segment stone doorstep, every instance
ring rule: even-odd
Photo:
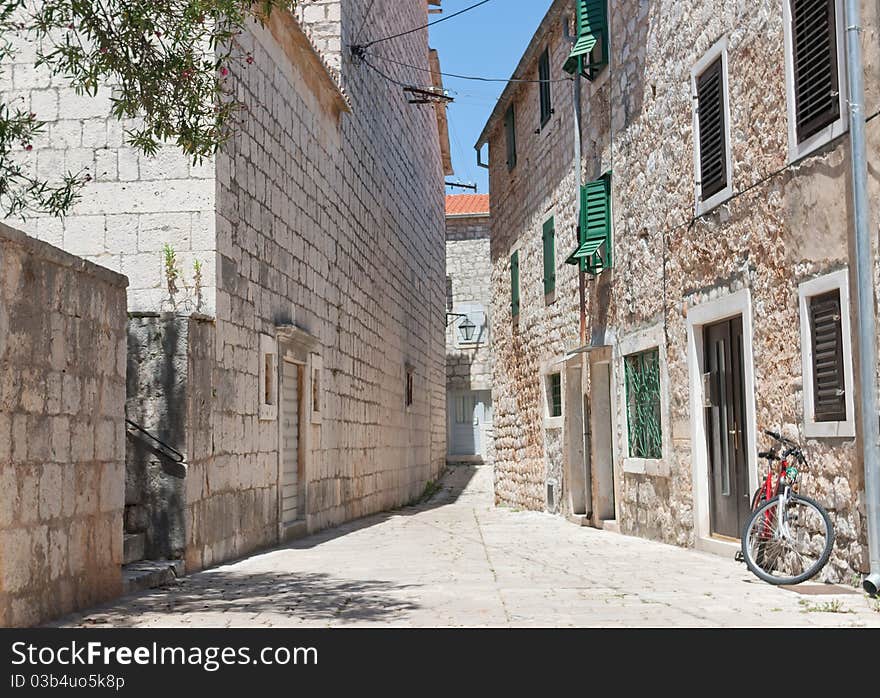
[[[308,531],[306,521],[300,520],[288,524],[284,524],[281,531],[280,540],[282,544],[306,537],[308,535]]]
[[[123,580],[123,595],[154,588],[170,583],[181,577],[185,574],[184,560],[170,560],[148,561],[141,560],[123,566],[122,570]]]
[[[135,562],[143,560],[145,551],[145,534],[141,533],[133,534],[126,533],[124,536],[123,545],[124,549],[123,564],[128,565]]]

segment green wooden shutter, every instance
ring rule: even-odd
[[[582,271],[594,274],[598,274],[612,267],[611,183],[610,174],[581,187],[581,202],[579,226],[580,236],[578,249],[565,261],[569,264],[579,264]]]
[[[579,72],[591,80],[595,78],[601,68],[608,63],[608,47],[609,41],[607,0],[577,0],[577,41],[567,61],[563,66],[564,70],[572,74]]]
[[[555,290],[556,271],[555,256],[555,227],[554,218],[551,218],[544,223],[543,230],[543,249],[544,271],[544,294],[547,295]]]
[[[520,309],[519,258],[518,251],[513,253],[510,264],[511,272],[511,310],[514,317],[519,315]]]

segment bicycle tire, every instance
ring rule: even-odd
[[[759,578],[770,584],[777,585],[794,585],[799,584],[812,578],[824,568],[830,558],[835,538],[834,529],[827,511],[813,499],[800,495],[791,495],[790,502],[803,504],[814,509],[820,515],[825,527],[825,544],[822,553],[814,564],[799,574],[787,577],[775,576],[767,572],[753,559],[749,546],[749,534],[755,521],[771,508],[778,507],[779,501],[778,497],[765,502],[752,513],[744,527],[741,539],[742,556],[749,570]],[[766,551],[766,543],[760,542],[757,545],[757,555],[763,558]]]

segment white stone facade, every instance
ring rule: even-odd
[[[507,89],[481,140],[489,143],[491,190],[496,413],[496,497],[500,503],[539,509],[550,508],[632,534],[733,555],[733,546],[713,534],[709,523],[701,349],[705,327],[725,318],[743,316],[746,395],[744,413],[748,488],[765,472],[754,454],[767,445],[762,429],[785,427],[803,442],[811,464],[803,489],[830,508],[838,539],[825,579],[848,581],[867,566],[862,470],[856,441],[843,423],[833,435],[817,433],[805,415],[801,306],[802,285],[849,268],[846,297],[855,298],[848,138],[844,133],[803,153],[791,151],[784,1],[718,4],[692,2],[609,2],[610,63],[592,83],[581,78],[581,160],[576,159],[573,85],[552,83],[554,116],[540,129],[538,85],[518,85]],[[691,74],[702,58],[722,41],[726,55],[730,132],[731,198],[704,215],[695,205],[694,122]],[[576,247],[577,186],[611,172],[614,267],[596,277],[586,275],[584,327],[581,331],[578,269],[562,262]],[[662,454],[658,459],[632,459],[628,444],[624,354],[652,347],[660,351]],[[561,68],[571,48],[562,26],[573,17],[574,2],[555,1],[516,73],[536,78],[538,54],[549,44],[553,80],[567,77]],[[880,110],[880,20],[875,3],[862,2],[867,115]],[[553,214],[556,220],[556,294],[548,302],[541,287],[541,224]],[[562,372],[563,394],[574,393],[561,425],[542,419],[542,374]],[[503,113],[511,102],[516,107],[518,162],[511,171],[506,164]],[[518,323],[510,315],[510,255],[518,249],[522,299]],[[869,162],[880,154],[880,119],[868,123]],[[597,483],[598,469],[613,463],[613,485]],[[562,490],[551,503],[547,486],[562,481]],[[880,201],[880,188],[871,177],[871,201]],[[874,205],[871,228],[877,233],[879,212]],[[845,308],[851,330],[854,326],[854,306]],[[611,511],[597,500],[604,487]],[[567,353],[586,345],[584,354]]]
[[[187,414],[196,436],[188,439],[186,569],[192,570],[241,555],[286,535],[280,526],[283,418],[261,419],[262,336],[272,337],[279,347],[271,369],[280,382],[286,352],[302,368],[300,441],[306,496],[304,527],[311,531],[412,501],[445,464],[444,247],[442,172],[437,119],[433,108],[409,105],[401,89],[353,59],[343,45],[363,23],[363,2],[301,3],[302,28],[289,13],[277,11],[265,27],[254,25],[240,40],[254,61],[234,69],[229,78],[248,109],[240,130],[214,161],[195,167],[170,149],[155,160],[136,156],[122,142],[123,127],[110,117],[106,90],[98,100],[84,101],[62,85],[28,69],[28,51],[21,52],[5,96],[22,99],[51,126],[29,156],[47,176],[83,164],[94,177],[74,211],[64,222],[38,218],[27,225],[32,233],[130,276],[129,308],[139,312],[173,311],[211,316],[214,322],[199,321],[199,350],[189,358],[201,397]],[[366,39],[426,23],[424,0],[377,0],[364,30]],[[399,61],[428,67],[427,32],[417,32],[388,44],[387,51]],[[174,298],[169,297],[162,247],[167,241],[175,250],[185,281]],[[202,280],[196,293],[194,261],[202,263]],[[206,337],[213,339],[208,356],[200,350]],[[293,335],[309,338],[305,344],[290,343]]]

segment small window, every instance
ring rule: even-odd
[[[407,368],[405,382],[405,406],[408,408],[413,405],[413,392],[414,374],[412,368]]]
[[[507,157],[507,166],[510,171],[516,166],[517,158],[516,135],[516,130],[514,106],[510,105],[507,110],[504,121],[504,126],[506,139]]]
[[[314,413],[320,414],[321,410],[321,372],[319,368],[314,368],[312,374],[312,409]]]
[[[512,254],[510,267],[511,269],[511,309],[512,317],[517,318],[520,312],[520,293],[519,270],[519,253],[517,251]]]
[[[798,144],[803,142],[839,119],[841,115],[837,35],[836,0],[790,0],[792,44],[794,77],[795,117]]]
[[[549,415],[551,418],[562,417],[562,396],[561,373],[554,373],[549,375],[547,380],[548,386],[548,401]]]
[[[728,184],[727,173],[727,160],[725,98],[725,84],[722,58],[720,56],[696,79],[697,93],[697,113],[699,136],[699,183],[702,201],[706,201],[726,188]]]
[[[277,416],[277,396],[278,384],[277,343],[273,337],[266,335],[260,335],[259,390],[260,394],[259,405],[259,416],[261,420],[274,420]]]
[[[543,128],[550,119],[552,113],[550,71],[549,49],[545,49],[539,60],[540,102],[541,128]]]
[[[840,291],[836,290],[828,293],[809,298],[813,371],[813,401],[814,421],[819,422],[845,422],[847,418],[843,338]]]
[[[655,348],[648,351],[627,355],[624,360],[627,414],[629,458],[662,459],[661,391],[660,386],[659,349]]]
[[[596,275],[613,267],[613,252],[611,202],[611,177],[610,173],[597,180],[581,187],[580,196],[580,207],[578,231],[579,236],[577,249],[565,260],[567,264],[580,266],[581,271]]]
[[[553,293],[555,289],[556,272],[555,249],[555,227],[554,218],[551,218],[544,223],[542,236],[543,240],[544,280],[544,294],[547,296]]]

